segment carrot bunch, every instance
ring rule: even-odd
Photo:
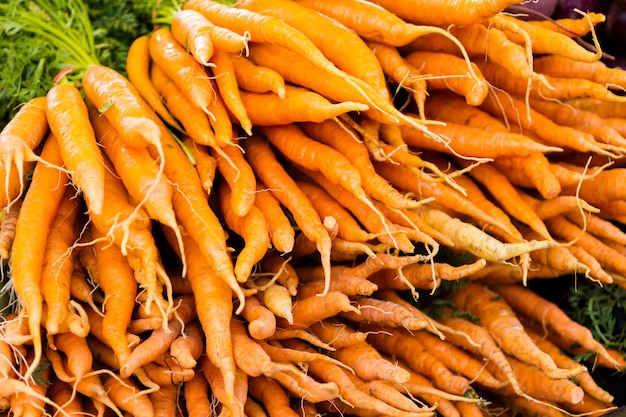
[[[188,0],[169,22],[134,40],[127,58],[127,76],[97,63],[87,64],[79,86],[63,82],[25,105],[0,134],[0,193],[4,215],[0,227],[0,258],[8,262],[16,301],[2,326],[0,404],[15,413],[51,412],[150,416],[184,414],[264,415],[314,413],[416,417],[490,415],[497,405],[546,415],[605,412],[615,399],[594,382],[586,367],[573,360],[575,343],[605,367],[625,369],[623,357],[601,346],[588,330],[567,318],[561,310],[524,287],[528,279],[580,274],[603,285],[626,285],[626,243],[622,156],[626,153],[621,70],[604,68],[598,51],[590,52],[570,39],[595,29],[585,15],[567,30],[513,18],[501,12],[509,3],[469,8],[462,18],[425,19],[412,2],[345,1],[345,14],[329,1],[241,0],[230,6],[210,0]],[[443,311],[421,309],[420,303],[436,306],[440,294],[447,299]],[[463,282],[458,291],[445,290],[452,282]],[[21,411],[19,397],[24,397],[30,411]]]

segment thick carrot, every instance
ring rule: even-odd
[[[415,67],[420,69],[427,81],[428,89],[439,89],[450,90],[464,96],[468,104],[473,105],[479,105],[484,100],[488,93],[488,83],[477,66],[472,62],[469,69],[465,60],[454,55],[439,52],[418,51],[408,54],[404,58],[407,62]]]
[[[249,213],[255,204],[256,188],[256,178],[252,169],[246,160],[243,153],[242,148],[238,146],[238,140],[233,139],[234,146],[227,146],[222,148],[220,152],[213,149],[211,152],[216,161],[218,170],[227,184],[231,191],[230,198],[231,209],[236,216],[242,217]]]
[[[568,378],[586,370],[583,366],[572,369],[562,369],[555,364],[553,359],[534,344],[524,329],[511,306],[503,300],[492,290],[478,283],[470,283],[453,294],[455,305],[477,316],[481,324],[492,333],[494,337],[501,345],[504,351],[524,362],[535,366],[542,370],[545,374],[554,379]]]
[[[249,278],[255,265],[264,257],[271,244],[269,232],[265,218],[262,211],[257,207],[253,205],[244,216],[240,217],[232,206],[233,193],[227,184],[221,182],[218,187],[218,193],[221,210],[224,220],[230,229],[240,236],[244,241],[244,245],[237,254],[235,260],[234,271],[237,281],[242,283],[246,282]]]
[[[408,1],[376,0],[373,2],[392,12],[401,18],[410,22],[425,24],[430,24],[440,26],[459,25],[463,25],[480,22],[499,13],[506,7],[516,3],[514,0],[504,0],[491,2],[473,1],[467,1],[460,4],[453,2],[444,2],[434,5],[427,1],[418,2]],[[419,11],[431,7],[429,14],[425,15]]]
[[[46,113],[46,97],[37,97],[24,104],[5,126],[0,133],[0,153],[2,157],[1,162],[4,167],[2,174],[4,193],[0,193],[0,206],[5,207],[11,204],[24,190],[24,177],[27,167],[27,160],[34,160],[34,150],[46,136],[49,128]],[[11,181],[17,181],[18,187],[11,187]],[[15,173],[11,168],[15,163]]]
[[[555,198],[561,193],[562,189],[560,181],[550,168],[550,162],[547,156],[540,152],[534,152],[526,156],[517,156],[499,157],[494,160],[494,166],[514,184],[520,186],[528,188],[534,188],[540,193],[543,198],[547,200]]]
[[[67,369],[70,374],[78,380],[80,379],[92,370],[93,363],[94,359],[91,351],[88,346],[86,339],[70,333],[60,333],[53,336],[54,345],[67,357]]]
[[[131,44],[128,51],[126,62],[126,68],[128,75],[128,79],[137,90],[140,95],[159,116],[169,125],[181,131],[183,129],[164,104],[159,94],[150,80],[150,65],[149,42],[149,35],[143,35],[136,38]]]
[[[277,251],[284,253],[292,252],[295,240],[295,231],[289,218],[284,211],[280,203],[272,193],[266,188],[264,184],[257,182],[257,191],[256,189],[254,204],[262,211],[267,223],[268,228],[272,244]]]
[[[263,292],[263,304],[278,317],[284,318],[289,324],[293,324],[292,307],[292,296],[287,288],[279,284],[275,283],[265,288]]]
[[[48,335],[52,335],[58,332],[68,315],[68,305],[70,301],[70,289],[74,258],[71,254],[71,249],[78,238],[77,220],[80,208],[80,201],[74,198],[75,190],[71,187],[65,187],[65,194],[59,204],[56,214],[51,224],[41,270],[40,286],[47,308],[47,316],[45,326]]]
[[[283,388],[274,380],[265,376],[257,376],[249,379],[250,395],[258,400],[264,407],[269,417],[276,417],[280,416],[287,417],[296,417],[299,415],[291,408],[289,397]]]
[[[69,179],[66,173],[52,166],[63,166],[59,145],[54,135],[50,134],[47,138],[40,157],[46,162],[38,164],[34,172],[32,181],[21,208],[16,227],[15,239],[11,251],[12,280],[15,291],[27,314],[29,331],[31,336],[35,355],[32,363],[32,367],[28,369],[25,376],[30,377],[39,364],[42,354],[41,328],[43,301],[40,285],[41,270],[48,234],[56,212],[65,191],[65,187],[60,185],[68,184]],[[42,199],[41,195],[47,196]]]
[[[503,297],[505,301],[517,311],[523,314],[565,336],[575,341],[590,351],[595,352],[609,361],[613,361],[604,348],[599,342],[595,340],[590,330],[579,324],[570,318],[554,303],[540,296],[530,289],[516,285],[503,285],[501,286],[494,286],[493,290]]]
[[[270,189],[272,193],[292,214],[295,222],[307,238],[315,243],[321,256],[321,261],[326,271],[326,281],[328,286],[330,279],[330,255],[332,244],[331,239],[319,216],[308,199],[278,161],[270,146],[262,137],[254,135],[242,142],[248,161],[253,168],[258,178]]]
[[[230,54],[222,51],[216,51],[211,58],[211,63],[215,65],[211,70],[220,95],[226,106],[234,117],[239,123],[242,129],[249,135],[251,134],[252,124],[247,114],[247,110],[242,101],[238,84],[236,79],[234,66]]]
[[[269,338],[273,336],[276,329],[276,316],[266,307],[262,304],[258,298],[251,296],[252,297],[247,297],[243,308],[240,314],[247,322],[247,326],[250,336],[257,340]]]
[[[151,58],[181,90],[188,98],[195,105],[208,114],[211,103],[214,99],[215,93],[208,79],[208,76],[203,66],[196,61],[185,49],[185,47],[178,43],[174,38],[169,28],[163,27],[151,33],[149,45]]]
[[[297,298],[292,309],[293,319],[293,324],[285,327],[297,328],[306,328],[317,322],[336,315],[343,311],[353,311],[358,313],[357,308],[351,304],[350,299],[344,294],[338,291],[329,291],[323,295],[317,295],[301,298]],[[277,322],[280,326],[282,320],[277,320]],[[286,321],[282,321],[286,324]]]
[[[172,35],[177,42],[187,48],[191,54],[202,66],[210,66],[210,60],[214,52],[214,46],[211,34],[211,22],[200,13],[193,10],[180,10],[174,16],[171,23],[171,31]]]
[[[90,211],[97,213],[101,212],[104,201],[104,167],[100,150],[97,145],[94,132],[89,120],[87,107],[78,89],[68,84],[60,84],[51,88],[46,96],[46,112],[51,131],[57,139],[64,163],[71,174],[72,180],[83,192]]]
[[[430,378],[434,385],[447,392],[463,396],[469,387],[469,381],[464,377],[454,374],[441,362],[433,355],[429,353],[418,339],[402,329],[394,329],[378,326],[372,326],[367,328],[369,329],[367,340],[374,347],[381,352],[404,361],[412,370]]]
[[[244,105],[248,111],[248,116],[254,126],[265,126],[284,125],[295,122],[319,122],[339,116],[352,111],[367,111],[368,106],[359,102],[348,101],[338,102],[331,102],[316,92],[297,87],[287,86],[284,99],[272,93],[261,94],[242,91],[240,93]]]
[[[247,91],[259,93],[273,92],[283,99],[285,95],[285,81],[279,73],[269,68],[254,64],[251,60],[243,56],[233,54],[231,57],[233,63],[236,80],[239,87]]]

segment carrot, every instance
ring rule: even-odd
[[[54,344],[60,351],[64,353],[67,359],[67,369],[70,374],[78,380],[80,379],[92,370],[93,362],[93,357],[85,338],[77,336],[71,333],[60,333],[53,336]]]
[[[276,94],[281,98],[284,98],[286,92],[285,87],[285,81],[279,73],[269,68],[257,65],[246,57],[238,55],[232,55],[231,58],[237,83],[243,90],[256,93],[263,93],[272,92]]]
[[[581,209],[589,213],[600,213],[600,210],[581,199],[575,196],[561,195],[545,200],[536,199],[528,194],[522,193],[522,197],[531,205],[540,218],[545,219],[567,213],[575,210],[580,212]]]
[[[279,253],[272,251],[262,260],[262,267],[264,271],[274,274],[277,282],[286,287],[291,295],[294,296],[298,293],[298,286],[300,282],[297,271],[291,263],[289,258],[283,258]]]
[[[359,314],[351,312],[340,313],[340,316],[347,318],[354,322],[361,323],[370,323],[378,325],[380,327],[384,326],[392,328],[404,328],[412,331],[426,328],[431,322],[422,316],[417,316],[410,310],[392,301],[384,300],[369,296],[370,297],[359,297],[355,299],[356,305],[359,311]]]
[[[230,203],[233,213],[239,217],[244,217],[251,210],[254,205],[256,192],[256,179],[252,169],[244,157],[242,149],[239,146],[227,146],[219,153],[213,150],[212,154],[216,161],[218,169],[231,191],[231,201]],[[238,141],[233,138],[233,143],[237,145]]]
[[[264,407],[269,417],[285,416],[286,417],[296,417],[299,415],[290,407],[289,397],[282,387],[275,381],[268,377],[262,376],[249,378],[250,395],[258,400]]]
[[[250,276],[253,268],[264,256],[270,246],[270,237],[265,218],[261,210],[254,206],[243,217],[239,217],[230,205],[233,194],[229,187],[225,183],[221,183],[219,187],[219,198],[223,216],[225,221],[229,228],[242,237],[244,241],[244,245],[241,250],[236,256],[234,270],[237,281],[242,282],[246,282]]]
[[[247,297],[243,308],[240,314],[248,323],[247,325],[248,331],[253,338],[258,340],[272,337],[276,329],[276,316],[255,297]]]
[[[564,187],[564,194],[571,195],[576,195],[592,204],[615,200],[623,200],[626,194],[621,186],[621,181],[626,173],[626,169],[620,168],[615,168],[601,171],[592,177],[583,181],[579,184],[574,184]]]
[[[503,385],[503,381],[498,380],[495,376],[485,369],[484,363],[461,348],[447,340],[438,337],[426,331],[417,331],[412,336],[421,342],[422,346],[446,366],[449,370],[467,378],[468,380],[489,388],[498,388]]]
[[[129,413],[149,417],[153,417],[155,414],[153,405],[148,396],[144,395],[138,395],[139,391],[139,387],[134,382],[129,379],[121,379],[115,376],[108,376],[104,383],[110,398],[117,407]]]
[[[293,324],[293,319],[291,310],[292,308],[292,297],[287,288],[279,284],[272,284],[263,291],[263,304],[278,317],[286,319],[289,324]]]
[[[520,195],[517,191],[514,185],[510,183],[506,177],[496,168],[488,164],[480,164],[475,166],[471,169],[470,173],[491,195],[501,206],[507,212],[514,218],[523,223],[529,226],[535,231],[544,239],[551,240],[550,233],[543,221],[536,214],[533,209]]]
[[[202,372],[196,372],[194,376],[191,380],[185,382],[183,389],[184,389],[185,408],[189,416],[193,416],[210,415],[213,410],[209,396],[209,386],[207,381]]]
[[[159,386],[159,389],[163,387],[169,387],[173,386],[176,387],[193,378],[195,371],[189,368],[183,368],[176,364],[167,364],[167,366],[160,365],[155,362],[151,362],[146,364],[141,368],[149,380],[153,383]]]
[[[459,4],[445,2],[434,6],[427,17],[419,11],[432,6],[429,2],[420,2],[418,3],[407,1],[376,0],[372,2],[390,11],[406,21],[440,26],[457,25],[462,25],[476,23],[495,15],[508,6],[517,3],[512,0],[505,0],[486,3],[482,2],[470,1]]]
[[[358,137],[348,128],[335,121],[328,120],[321,123],[305,123],[301,125],[303,132],[312,138],[332,147],[344,155],[359,172],[362,180],[362,187],[371,197],[380,201],[391,207],[398,208],[408,208],[417,206],[419,204],[403,196],[396,190],[389,186],[386,181],[376,174],[366,147],[358,141]]]
[[[293,325],[283,327],[302,328],[306,328],[314,323],[327,318],[332,317],[343,311],[359,311],[350,303],[350,299],[343,293],[336,291],[329,291],[322,295],[318,295],[301,298],[296,299],[292,309],[293,319]],[[282,320],[277,320],[278,324]]]
[[[517,156],[501,157],[494,160],[494,166],[514,184],[520,186],[537,189],[543,198],[547,200],[557,197],[562,190],[561,185],[557,177],[550,168],[550,162],[545,154],[538,152],[534,152],[526,156]]]
[[[290,252],[293,248],[295,240],[295,232],[290,220],[287,216],[280,203],[266,186],[258,181],[255,195],[254,204],[262,211],[267,223],[271,241],[274,248],[280,252],[286,253]]]
[[[78,237],[77,222],[80,205],[80,201],[73,198],[75,191],[72,187],[65,187],[65,193],[59,204],[56,215],[51,223],[41,270],[40,286],[44,300],[47,306],[47,317],[45,327],[48,335],[52,335],[58,332],[68,315],[68,305],[70,301],[70,289],[74,258],[71,253],[71,249]]]
[[[174,16],[171,23],[171,32],[173,37],[180,45],[184,45],[195,59],[203,66],[210,66],[210,61],[213,55],[215,49],[211,35],[211,23],[199,12],[192,10],[179,10]]]
[[[136,38],[131,44],[128,51],[126,61],[126,67],[130,83],[136,88],[138,93],[161,118],[169,125],[180,131],[183,129],[178,122],[172,115],[161,99],[159,94],[150,80],[150,65],[149,42],[149,35],[143,35]]]
[[[490,158],[496,158],[506,156],[526,156],[535,153],[549,153],[563,151],[555,146],[547,146],[531,139],[524,135],[506,131],[489,132],[481,128],[470,126],[465,126],[448,121],[444,126],[430,126],[431,131],[447,138],[448,142],[444,144],[434,141],[415,129],[408,127],[401,127],[402,137],[408,145],[417,149],[424,148],[447,153],[457,154],[463,157]]]
[[[102,157],[97,145],[92,127],[89,121],[87,108],[79,91],[76,87],[61,84],[51,88],[46,96],[46,113],[51,132],[57,137],[64,164],[71,173],[72,180],[83,192],[88,204],[89,210],[99,214],[104,203],[104,167],[101,161]]]
[[[170,355],[175,358],[175,362],[184,368],[191,369],[195,368],[198,359],[201,355],[204,349],[204,336],[202,332],[201,327],[198,321],[193,321],[186,326],[185,327],[185,335],[180,335],[170,344]]]
[[[196,61],[185,49],[186,48],[175,40],[169,28],[163,27],[156,30],[151,34],[149,43],[150,55],[152,59],[182,91],[191,102],[206,113],[209,113],[210,104],[214,99],[215,93],[209,81],[203,66]]]
[[[214,182],[217,169],[217,161],[210,153],[209,148],[196,142],[192,138],[188,137],[183,139],[183,143],[192,155],[195,160],[195,167],[202,184],[203,188],[208,195],[210,195]]]
[[[582,78],[590,80],[600,84],[603,84],[610,88],[622,87],[626,86],[626,75],[622,69],[607,67],[602,61],[585,62],[556,55],[544,56],[534,60],[534,66],[535,70],[541,73],[555,77],[568,78]]]
[[[575,242],[576,245],[581,247],[591,254],[599,262],[605,267],[616,271],[623,274],[624,269],[623,265],[624,255],[606,245],[599,239],[588,233],[583,229],[561,216],[557,216],[546,220],[547,226],[553,230],[556,237]]]
[[[163,175],[161,169],[145,148],[132,147],[127,144],[108,119],[100,116],[95,108],[90,107],[90,118],[95,134],[105,153],[111,162],[129,194],[136,201],[139,206],[145,205],[146,210],[151,217],[174,230],[178,230],[178,225],[172,204],[172,191],[171,186]]]
[[[65,191],[65,187],[60,185],[67,184],[69,180],[66,173],[50,166],[62,166],[61,154],[56,137],[51,133],[46,140],[40,157],[46,164],[37,164],[29,190],[24,199],[16,225],[15,239],[11,251],[12,280],[15,291],[27,314],[29,331],[31,336],[34,349],[34,358],[31,366],[27,371],[25,377],[30,377],[40,362],[42,354],[41,327],[43,303],[40,286],[41,272],[48,234],[56,212]],[[40,195],[47,195],[41,199]]]
[[[602,52],[600,48],[596,48],[595,52],[586,49],[568,36],[550,30],[540,26],[531,24],[511,15],[499,14],[497,17],[507,23],[513,24],[527,33],[531,41],[533,52],[536,54],[549,54],[558,55],[585,62],[594,62],[600,59]],[[511,35],[513,39],[518,40]]]
[[[249,135],[251,134],[252,124],[247,115],[247,110],[242,101],[239,91],[239,87],[236,80],[234,65],[230,54],[222,51],[216,51],[211,58],[211,63],[215,66],[211,69],[215,79],[219,92],[226,106],[238,121],[242,129]]]
[[[339,291],[349,296],[360,295],[366,296],[371,295],[378,289],[378,286],[370,281],[368,277],[364,277],[351,273],[347,269],[342,269],[336,266],[333,270],[331,277],[330,291]],[[315,267],[315,271],[310,269],[303,271],[299,270],[299,274],[303,277],[302,284],[298,290],[298,296],[307,297],[320,293],[324,285],[323,272]]]
[[[392,329],[387,327],[377,326],[368,326],[368,335],[367,339],[369,343],[382,353],[396,357],[403,361],[415,372],[420,373],[432,380],[434,385],[447,392],[460,395],[464,395],[469,387],[469,381],[464,377],[454,374],[441,362],[433,355],[427,351],[418,339],[400,329]],[[402,382],[408,382],[408,379]]]
[[[259,136],[253,135],[244,141],[243,146],[246,152],[248,161],[252,167],[260,181],[268,187],[272,193],[292,214],[295,222],[308,239],[315,242],[321,257],[321,261],[326,271],[327,286],[330,280],[330,254],[332,243],[329,235],[317,213],[306,196],[298,187],[281,165],[267,142]]]
[[[70,385],[53,377],[50,385],[47,390],[46,395],[52,402],[60,406],[70,415],[78,415],[83,413],[83,407],[80,398],[75,395]]]
[[[594,12],[586,12],[584,15],[578,18],[563,18],[551,20],[552,19],[541,20],[532,22],[533,24],[542,26],[554,31],[559,32],[571,37],[584,36],[591,32],[592,28],[606,20],[606,15]]]
[[[621,245],[626,245],[626,234],[621,229],[611,222],[591,213],[584,213],[584,215],[576,214],[569,212],[564,213],[564,215],[568,220],[582,228],[584,227],[586,231],[599,238],[609,241],[613,241]]]
[[[613,361],[601,344],[595,340],[591,332],[583,326],[570,319],[557,305],[542,297],[529,289],[515,285],[495,286],[492,288],[509,304],[517,311],[573,340],[579,343],[587,350],[595,352],[609,361]],[[523,297],[523,303],[519,297]]]
[[[439,89],[450,90],[464,96],[468,104],[473,105],[479,105],[484,100],[488,93],[488,83],[481,74],[481,70],[472,62],[469,70],[465,60],[454,55],[444,53],[423,51],[417,51],[409,54],[404,57],[407,62],[415,67],[420,69],[422,73],[427,80],[428,89]]]
[[[485,259],[480,259],[475,262],[458,266],[454,266],[446,263],[436,262],[432,264],[424,263],[418,263],[405,266],[397,270],[391,269],[384,269],[374,273],[367,279],[377,285],[380,290],[391,289],[400,290],[413,289],[427,289],[434,290],[439,287],[441,281],[456,281],[472,275],[485,267],[486,263]]]
[[[300,376],[293,376],[284,371],[273,374],[272,379],[275,380],[292,395],[312,403],[316,403],[324,401],[331,401],[338,397],[338,389],[335,383],[321,383],[310,376],[303,374]],[[325,359],[329,357],[324,355]]]
[[[502,346],[502,350],[525,362],[536,366],[552,379],[568,378],[586,370],[583,366],[572,369],[563,369],[558,367],[551,357],[537,347],[525,332],[514,311],[508,303],[498,297],[497,293],[478,283],[471,283],[458,290],[453,296],[455,304],[460,308],[476,315],[483,326],[490,331]]]
[[[331,102],[318,93],[298,87],[288,86],[283,99],[272,93],[263,94],[241,91],[240,95],[252,124],[256,126],[263,126],[286,125],[290,123],[307,121],[320,122],[353,111],[364,111],[368,109],[367,105],[355,101]]]
[[[471,106],[461,97],[454,93],[446,91],[433,91],[428,97],[425,103],[425,116],[431,119],[479,128],[488,132],[508,131],[507,125],[497,118],[491,115],[479,107]]]
[[[193,241],[191,236],[184,235],[184,247],[189,261],[187,278],[191,284],[197,314],[204,333],[207,338],[205,342],[206,355],[209,359],[221,372],[225,387],[230,399],[234,399],[235,376],[236,372],[231,338],[229,321],[233,311],[232,297],[233,291],[230,283],[226,281],[217,271],[213,270],[210,262],[204,257],[198,244]],[[236,313],[240,313],[243,306],[239,306]],[[246,304],[243,299],[239,298],[240,304]],[[239,290],[242,298],[244,292]],[[205,308],[209,304],[213,308]]]
[[[24,175],[27,170],[27,161],[35,159],[33,152],[45,137],[49,129],[46,113],[46,97],[36,97],[25,103],[0,131],[0,153],[2,157],[1,163],[5,167],[2,175],[4,191],[1,196],[0,207],[7,207],[24,191]],[[18,187],[12,186],[11,181],[17,183]],[[10,168],[15,164],[15,172]]]
[[[179,394],[177,386],[163,386],[160,390],[150,393],[149,398],[153,406],[155,416],[162,417],[172,417],[176,416],[178,403],[177,403]]]

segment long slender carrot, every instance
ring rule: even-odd
[[[423,329],[429,325],[431,321],[422,316],[417,316],[409,309],[390,300],[382,300],[373,296],[361,297],[355,299],[356,306],[359,310],[359,315],[352,312],[340,313],[342,317],[348,318],[352,321],[358,323],[370,323],[373,325],[384,326],[392,328],[404,328],[411,331]]]
[[[246,215],[253,207],[255,203],[256,189],[256,178],[252,169],[245,158],[241,148],[238,146],[228,146],[222,148],[221,152],[212,149],[212,153],[217,163],[217,168],[228,185],[231,191],[230,195],[231,201],[231,209],[237,216],[242,217]],[[238,145],[238,140],[233,139],[233,144]]]
[[[83,191],[89,210],[97,213],[101,212],[104,201],[104,167],[100,150],[97,145],[92,127],[89,121],[87,108],[78,88],[68,84],[59,84],[50,89],[46,96],[46,112],[50,129],[54,134],[58,141],[64,164],[71,173],[72,181]]]
[[[284,211],[280,203],[272,193],[266,188],[264,184],[257,182],[257,188],[255,196],[254,203],[263,213],[266,220],[269,231],[272,244],[277,251],[284,253],[291,252],[294,246],[295,238],[295,231],[289,218]]]
[[[70,302],[70,286],[73,269],[74,259],[70,251],[78,237],[77,222],[80,206],[80,200],[73,198],[75,191],[70,187],[65,187],[65,194],[60,202],[55,216],[51,224],[41,271],[41,280],[40,284],[45,302],[47,306],[47,316],[45,326],[47,333],[51,335],[58,333],[68,314],[68,306]]]
[[[242,142],[248,161],[261,181],[270,189],[272,193],[290,212],[293,216],[295,221],[307,238],[315,243],[321,256],[321,261],[326,271],[326,283],[330,283],[330,255],[332,244],[331,238],[314,208],[306,196],[297,186],[279,162],[269,145],[262,137],[254,135]]]
[[[5,207],[9,205],[21,194],[24,188],[24,176],[27,160],[33,159],[33,151],[45,137],[49,129],[46,114],[46,97],[37,97],[25,103],[0,132],[0,152],[4,169],[3,174],[0,178],[4,179],[3,187],[5,192],[0,194],[0,206]],[[10,184],[11,178],[15,178],[19,185],[14,191]],[[11,168],[15,164],[15,175]]]
[[[195,161],[195,166],[203,188],[209,196],[213,187],[217,170],[217,160],[211,155],[208,147],[195,142],[192,138],[186,137],[183,141],[183,143],[191,153]]]
[[[150,79],[149,35],[143,35],[136,38],[131,44],[128,51],[126,62],[126,67],[128,75],[128,79],[137,90],[140,95],[159,116],[169,125],[181,131],[183,129],[164,104]]]
[[[25,197],[16,226],[16,236],[11,252],[12,281],[17,295],[24,307],[27,314],[29,331],[31,336],[35,355],[31,366],[26,372],[25,376],[30,377],[40,363],[42,354],[41,326],[43,302],[40,285],[41,268],[45,251],[46,242],[52,221],[65,191],[64,185],[69,181],[67,174],[48,165],[63,166],[59,145],[54,135],[50,134],[46,140],[41,155],[46,164],[38,164],[35,170],[29,191]],[[46,195],[45,199],[39,196]]]

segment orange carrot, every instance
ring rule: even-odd
[[[46,97],[37,97],[25,103],[15,115],[9,120],[0,133],[0,152],[4,169],[0,178],[4,179],[3,183],[4,193],[0,193],[0,206],[5,207],[11,204],[22,192],[24,188],[24,176],[27,166],[26,162],[35,158],[33,152],[45,137],[49,129],[46,114]],[[9,186],[13,178],[18,183],[18,188]],[[15,164],[15,173],[10,167]]]
[[[448,89],[464,96],[468,104],[473,105],[479,105],[484,100],[488,93],[488,84],[478,68],[474,63],[470,63],[471,69],[469,69],[465,60],[454,55],[444,53],[423,51],[416,51],[405,56],[405,60],[410,64],[419,69],[427,80],[428,89]]]
[[[40,286],[47,308],[47,315],[45,327],[48,334],[52,335],[58,332],[68,315],[68,306],[70,302],[70,288],[74,259],[70,251],[78,237],[77,224],[78,215],[80,207],[80,201],[74,198],[75,190],[70,187],[65,187],[65,193],[58,206],[57,212],[51,224],[41,270]]]
[[[194,376],[191,380],[185,382],[184,387],[185,408],[189,416],[193,416],[210,415],[213,411],[213,410],[209,396],[209,386],[207,381],[202,372],[196,372]]]
[[[493,289],[510,305],[517,311],[529,317],[563,335],[577,342],[587,349],[594,352],[608,360],[612,361],[605,349],[600,343],[595,340],[590,330],[572,320],[555,304],[544,298],[527,288],[516,285],[504,285],[502,286],[494,286]]]
[[[4,208],[2,218],[0,221],[0,260],[8,260],[12,245],[15,238],[15,229],[19,213],[23,200],[23,198],[17,198],[11,205],[9,210],[5,209]]]
[[[332,317],[327,319],[322,320],[311,325],[310,330],[323,341],[328,344],[334,349],[338,349],[365,342],[367,335],[367,333],[355,330],[354,328],[341,321],[337,318]]]
[[[531,22],[535,25],[543,26],[551,30],[559,32],[571,37],[582,36],[588,35],[592,28],[598,24],[603,23],[606,19],[606,14],[589,11],[583,16],[576,18],[561,18],[552,20],[550,19],[535,21]]]
[[[144,395],[139,395],[140,388],[130,379],[121,379],[115,376],[108,376],[104,383],[110,398],[117,407],[129,413],[140,415],[147,417],[152,417],[155,415],[153,406],[148,396]]]
[[[183,143],[191,153],[195,161],[195,167],[202,184],[203,189],[205,190],[207,194],[210,194],[213,187],[214,182],[217,169],[217,160],[211,155],[207,146],[199,144],[189,137],[183,139]]]
[[[290,417],[296,417],[299,415],[290,407],[289,397],[282,387],[275,381],[265,376],[257,376],[249,379],[250,395],[261,403],[267,411],[268,417],[275,417],[279,416]]]
[[[242,101],[236,79],[234,66],[230,54],[222,51],[216,51],[211,58],[211,62],[214,66],[212,72],[220,94],[226,106],[238,121],[242,129],[249,135],[251,134],[252,124],[247,114],[247,110]]]
[[[236,80],[238,85],[244,90],[257,93],[273,92],[283,99],[285,95],[285,81],[279,73],[269,68],[257,65],[247,58],[239,55],[232,55],[231,58],[233,63]]]
[[[169,28],[163,27],[151,33],[149,45],[151,58],[181,90],[193,104],[208,114],[211,103],[214,99],[215,93],[209,81],[203,66],[196,61],[185,49],[185,47],[178,43],[174,38]]]
[[[262,211],[267,223],[272,244],[279,252],[288,253],[293,249],[295,238],[295,232],[290,220],[284,212],[279,202],[272,193],[265,185],[257,181],[257,191],[256,189],[254,204]]]
[[[83,191],[89,210],[99,214],[104,203],[104,167],[100,150],[97,145],[92,127],[89,121],[87,108],[78,89],[68,84],[59,84],[50,89],[46,97],[46,112],[51,131],[57,139],[64,163],[71,174],[73,182]]]
[[[180,45],[184,45],[195,59],[203,66],[209,66],[211,58],[214,52],[214,46],[211,34],[211,28],[212,24],[199,12],[192,10],[180,10],[174,16],[171,23],[171,32],[173,37]]]
[[[591,213],[584,213],[582,216],[578,213],[567,212],[563,214],[567,219],[580,227],[584,227],[586,231],[599,238],[614,242],[622,245],[626,245],[626,234],[617,226],[611,222]]]
[[[170,344],[170,354],[175,360],[177,364],[184,368],[191,369],[195,368],[198,359],[204,351],[204,335],[202,332],[201,327],[198,321],[193,321],[186,326],[185,327],[185,334],[179,336]]]
[[[350,303],[350,299],[344,294],[338,291],[329,291],[322,295],[318,295],[302,298],[298,298],[294,304],[292,311],[293,317],[293,325],[283,327],[301,328],[305,328],[321,320],[334,316],[340,312],[345,311],[359,311]],[[281,320],[277,320],[279,325]]]
[[[540,152],[534,152],[526,156],[514,156],[495,158],[494,164],[513,184],[529,188],[536,188],[544,199],[552,199],[562,192],[561,184],[556,176],[550,168],[550,163],[546,155]]]
[[[552,358],[535,345],[523,328],[513,309],[493,291],[478,283],[470,283],[454,293],[454,301],[457,306],[477,316],[481,324],[493,334],[495,339],[501,344],[503,350],[525,362],[537,367],[552,379],[567,378],[585,370],[583,366],[573,369],[562,369],[555,364]]]
[[[454,374],[441,362],[433,355],[426,350],[419,340],[401,329],[395,329],[379,326],[370,326],[367,339],[370,344],[381,352],[391,356],[396,357],[404,361],[412,370],[430,378],[435,386],[453,394],[464,395],[469,386],[469,382],[466,378]],[[408,379],[402,382],[407,382]]]
[[[29,378],[39,364],[42,354],[41,327],[43,304],[40,285],[41,270],[48,234],[55,214],[65,191],[63,184],[67,184],[69,180],[66,174],[58,169],[50,166],[62,166],[61,153],[55,136],[51,134],[47,137],[41,156],[45,164],[37,164],[29,190],[25,197],[17,222],[15,238],[11,252],[12,280],[16,294],[27,312],[28,326],[34,349],[34,358],[31,366],[24,375]],[[47,196],[42,199],[39,194]]]
[[[246,319],[248,331],[254,339],[266,339],[272,337],[276,329],[276,316],[255,297],[247,297],[243,308],[241,311],[241,315]]]
[[[489,114],[479,107],[471,106],[461,97],[455,93],[444,91],[435,91],[430,94],[425,104],[425,108],[426,116],[431,119],[454,123],[460,125],[464,125],[479,128],[488,132],[508,131],[507,125],[499,119]]]
[[[264,256],[270,246],[270,237],[265,218],[260,209],[253,205],[249,211],[242,217],[238,216],[231,204],[234,197],[232,192],[228,185],[224,183],[220,183],[218,189],[218,193],[222,214],[228,227],[244,239],[244,245],[236,256],[234,268],[235,278],[240,282],[246,282],[250,276],[254,267]]]
[[[80,379],[92,370],[93,362],[93,357],[85,338],[77,336],[71,333],[60,333],[53,336],[54,344],[60,351],[64,353],[67,359],[67,369],[70,374],[78,380]]]
[[[570,78],[582,78],[606,85],[610,88],[622,87],[626,86],[626,75],[622,69],[607,67],[602,61],[585,62],[556,55],[550,55],[537,58],[533,61],[534,69],[538,72],[555,77]]]
[[[143,35],[136,38],[131,44],[128,51],[126,62],[126,67],[128,74],[128,79],[137,90],[140,95],[159,116],[169,125],[177,129],[182,131],[182,128],[164,104],[150,79],[149,35]]]
[[[242,217],[249,213],[254,205],[256,192],[256,179],[252,169],[244,157],[242,149],[237,145],[238,141],[233,139],[234,146],[228,146],[223,148],[219,153],[212,149],[212,154],[217,163],[217,168],[221,174],[231,191],[230,197],[232,199],[230,203],[233,212],[237,217]]]
[[[243,145],[250,164],[253,168],[258,178],[270,189],[272,193],[292,214],[296,223],[308,239],[316,243],[319,252],[321,256],[321,261],[326,271],[327,286],[330,280],[330,255],[332,243],[328,233],[317,213],[306,196],[297,186],[282,166],[265,140],[258,136],[253,135],[244,141]]]

